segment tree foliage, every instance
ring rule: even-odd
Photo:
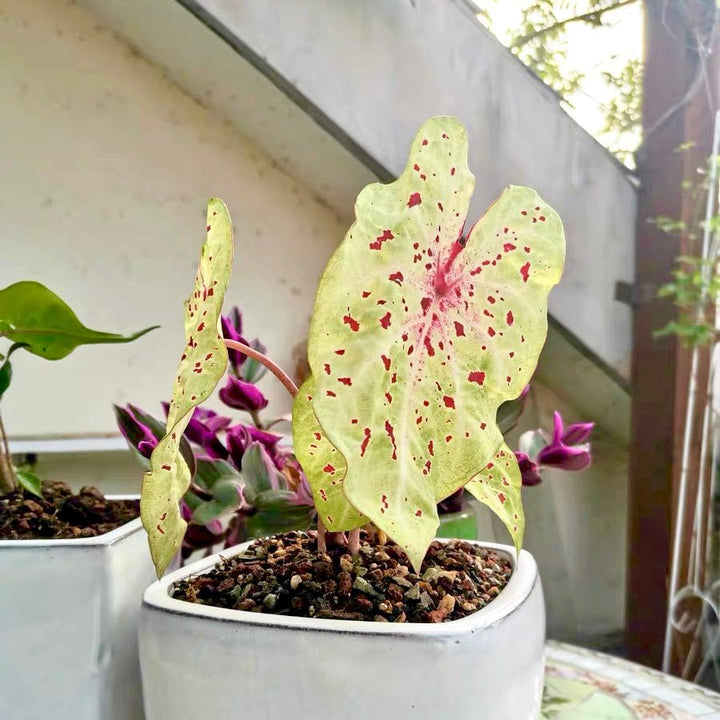
[[[583,97],[590,96],[588,70],[573,63],[570,51],[576,39],[575,29],[580,27],[605,28],[612,26],[620,9],[639,4],[641,0],[516,0],[515,5],[522,9],[521,20],[510,29],[500,27],[497,19],[500,8],[505,13],[510,5],[506,0],[492,0],[480,3],[478,18],[504,42],[516,56],[554,90],[571,108]],[[599,139],[626,164],[633,165],[633,153],[638,144],[641,115],[642,61],[639,54],[641,42],[639,36],[635,52],[625,56],[611,50],[592,86],[603,84],[606,99],[597,101],[598,112],[603,115],[603,122],[598,128]]]

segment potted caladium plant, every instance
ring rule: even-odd
[[[413,142],[407,167],[395,183],[368,185],[357,198],[355,222],[331,258],[319,283],[308,343],[310,375],[298,389],[281,369],[257,350],[222,336],[219,321],[233,254],[231,222],[222,201],[210,200],[206,239],[193,292],[186,303],[186,345],[175,381],[165,434],[153,452],[143,483],[141,513],[159,578],[180,549],[187,526],[179,504],[191,481],[191,469],[180,450],[184,429],[226,371],[228,346],[266,364],[293,396],[293,448],[308,479],[319,518],[316,533],[286,533],[236,547],[164,577],[145,592],[140,640],[146,714],[152,720],[187,714],[223,714],[231,706],[250,717],[493,718],[497,720],[529,720],[538,716],[543,682],[544,609],[536,562],[521,546],[524,527],[520,468],[496,423],[499,406],[520,396],[534,371],[547,332],[547,294],[560,278],[564,256],[564,233],[558,216],[532,189],[510,186],[467,233],[464,224],[475,181],[467,166],[467,135],[458,120],[441,116],[425,123]],[[439,521],[436,504],[462,488],[490,507],[508,528],[513,546],[434,541]],[[280,693],[268,678],[283,677]]]
[[[139,516],[138,496],[105,497],[94,488],[84,488],[76,495],[65,483],[42,481],[28,467],[14,467],[4,426],[0,418],[0,575],[0,637],[0,715],[13,719],[34,720],[38,718],[118,720],[142,716],[142,701],[135,634],[139,609],[138,596],[152,575]],[[12,363],[24,351],[49,360],[61,360],[81,345],[130,342],[149,332],[152,328],[127,336],[91,330],[83,325],[69,307],[49,289],[34,281],[21,281],[0,290],[0,334],[9,344],[0,363],[0,401],[12,383]]]
[[[241,414],[241,419],[203,407],[196,407],[181,439],[181,450],[192,471],[193,479],[181,502],[181,514],[188,523],[181,550],[183,563],[200,552],[210,555],[212,548],[231,547],[243,541],[293,529],[306,530],[317,520],[312,494],[307,479],[294,454],[290,437],[287,432],[289,416],[266,417],[267,400],[257,384],[268,369],[240,351],[230,349],[225,383],[218,393],[219,400],[232,412]],[[114,408],[118,426],[137,459],[147,470],[152,452],[166,432],[166,422],[134,405]],[[439,536],[477,539],[482,509],[462,488],[438,504]],[[242,336],[242,313],[236,306],[220,319],[224,339],[238,341],[264,353],[266,347],[257,339],[248,343]],[[498,409],[497,424],[504,436],[514,427],[522,414],[529,390],[528,386],[518,399],[506,402]],[[536,471],[523,476],[523,484],[536,484],[540,473]],[[528,462],[527,456],[516,452],[516,456]],[[163,403],[166,414],[170,405]]]

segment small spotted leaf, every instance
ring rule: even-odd
[[[370,521],[351,505],[342,491],[346,467],[345,459],[326,438],[314,414],[312,407],[312,398],[315,391],[315,380],[310,375],[300,387],[293,404],[293,440],[294,452],[304,471],[312,490],[314,502],[319,517],[329,531],[349,530],[366,525]]]
[[[220,328],[221,310],[232,267],[233,247],[232,225],[227,208],[221,200],[211,199],[208,206],[207,219],[207,237],[203,246],[193,292],[185,304],[185,323],[186,345],[180,361],[168,414],[167,433],[154,450],[150,459],[150,471],[144,475],[141,499],[141,518],[148,535],[152,558],[159,578],[180,548],[187,526],[180,513],[179,504],[191,481],[191,471],[181,452],[182,436],[195,407],[207,399],[225,373],[228,359]]]
[[[509,186],[465,238],[464,223],[475,181],[467,166],[467,135],[459,121],[441,116],[425,123],[413,143],[405,172],[393,184],[371,184],[360,193],[356,205],[356,221],[330,260],[319,285],[309,339],[309,361],[316,385],[312,409],[328,439],[347,461],[343,491],[349,502],[403,547],[418,569],[439,523],[435,505],[480,472],[503,442],[495,420],[499,405],[520,395],[533,373],[547,331],[547,294],[560,277],[564,256],[563,229],[557,214],[531,189]]]
[[[521,550],[525,525],[524,511],[522,505],[522,483],[521,472],[514,454],[504,442],[491,461],[474,477],[465,485],[465,489],[480,501],[488,506],[502,521],[508,529],[518,554]]]

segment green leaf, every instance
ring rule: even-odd
[[[218,500],[213,499],[208,501],[200,502],[194,510],[192,516],[191,523],[197,525],[206,525],[226,514],[229,510],[228,506],[224,503]]]
[[[491,462],[465,485],[465,489],[494,512],[505,525],[511,536],[518,555],[521,551],[525,525],[525,521],[522,503],[522,479],[520,470],[514,454],[504,442]]]
[[[158,326],[148,328],[128,336],[91,330],[84,326],[67,304],[42,284],[32,281],[22,281],[0,290],[0,333],[17,343],[25,344],[27,351],[49,360],[56,360],[66,357],[78,346],[88,344],[121,343],[130,342],[153,330]]]
[[[0,367],[0,400],[10,385],[12,378],[12,366],[10,361],[7,358],[4,363]]]
[[[20,485],[27,491],[39,497],[42,497],[42,481],[32,472],[26,469],[19,469],[15,468],[15,474]]]
[[[311,375],[304,382],[299,389],[294,401],[292,425],[293,431],[293,445],[295,454],[305,472],[312,491],[315,505],[319,517],[329,531],[351,530],[366,524],[370,521],[349,503],[343,492],[343,482],[347,469],[344,458],[328,440],[322,430],[312,409],[312,399],[315,392],[315,381]]]
[[[225,373],[228,359],[219,324],[222,306],[232,267],[233,246],[232,225],[228,211],[222,200],[210,199],[207,213],[207,238],[203,246],[193,292],[185,304],[185,331],[187,343],[180,361],[168,415],[167,432],[153,452],[151,458],[151,471],[144,475],[141,499],[141,515],[143,524],[148,534],[151,553],[158,576],[162,575],[174,556],[180,549],[187,525],[181,516],[178,504],[191,482],[191,472],[180,451],[181,438],[195,407],[207,399]]]
[[[531,377],[547,333],[547,294],[560,278],[564,257],[564,237],[560,218],[531,188],[508,187],[464,240],[462,232],[475,180],[467,167],[467,135],[461,124],[453,118],[432,118],[421,129],[412,146],[408,165],[398,180],[388,185],[373,184],[363,189],[356,203],[356,221],[330,260],[320,281],[309,338],[308,358],[316,386],[311,406],[326,436],[348,463],[342,489],[348,501],[405,549],[415,569],[419,567],[438,526],[436,502],[452,493],[481,471],[503,443],[495,420],[500,404],[518,397]]]
[[[204,525],[224,515],[236,511],[240,503],[241,499],[239,491],[241,486],[239,477],[235,472],[235,477],[216,481],[212,488],[213,499],[197,504],[193,511],[192,523]]]
[[[255,501],[256,513],[247,518],[247,526],[248,536],[252,538],[262,537],[292,530],[303,530],[309,528],[313,519],[313,508],[303,505],[296,505],[292,503],[293,493],[285,490],[268,490],[257,496]]]
[[[196,480],[205,488],[212,489],[217,482],[230,479],[239,482],[241,477],[240,473],[231,465],[226,461],[219,459],[211,459],[204,458],[200,459],[196,459],[197,466],[196,475]]]
[[[13,371],[10,359],[13,353],[19,349],[26,346],[22,343],[14,343],[9,349],[6,356],[0,356],[0,359],[5,360],[0,367],[0,400],[11,384]]]

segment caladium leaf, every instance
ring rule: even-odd
[[[315,387],[315,380],[310,376],[303,383],[299,389],[294,401],[292,423],[294,452],[305,473],[311,488],[314,502],[319,518],[329,531],[351,530],[366,524],[370,521],[349,503],[342,490],[347,467],[344,458],[327,439],[314,414],[312,404]]]
[[[144,475],[141,498],[141,519],[148,534],[151,554],[159,578],[180,549],[187,525],[180,512],[179,503],[190,483],[191,477],[190,470],[180,451],[183,433],[192,416],[194,408],[208,398],[226,371],[228,357],[220,329],[220,314],[232,267],[233,246],[232,225],[228,211],[223,202],[217,199],[210,199],[207,213],[207,238],[203,246],[193,292],[185,303],[185,331],[187,343],[181,358],[168,414],[167,433],[154,450],[151,457],[151,470]]]
[[[17,343],[21,343],[27,351],[49,360],[57,360],[66,357],[78,346],[86,344],[124,343],[137,339],[158,326],[148,328],[128,336],[91,330],[83,325],[67,304],[54,293],[40,283],[32,281],[22,281],[0,290],[0,333]]]
[[[467,137],[463,126],[454,118],[433,118],[423,126],[413,143],[407,167],[398,180],[388,185],[372,184],[361,191],[356,204],[356,220],[329,262],[319,284],[308,347],[309,362],[317,386],[311,406],[326,436],[348,463],[342,490],[350,503],[402,546],[418,569],[439,522],[435,505],[480,472],[500,446],[503,438],[495,423],[498,406],[519,396],[533,373],[547,330],[547,295],[559,279],[564,257],[563,228],[557,215],[532,189],[509,186],[465,238],[462,231],[475,179],[467,167]]]
[[[504,442],[490,462],[474,477],[465,485],[465,489],[480,501],[488,506],[504,523],[510,534],[518,554],[521,550],[525,524],[521,493],[522,489],[521,472],[514,454]]]

